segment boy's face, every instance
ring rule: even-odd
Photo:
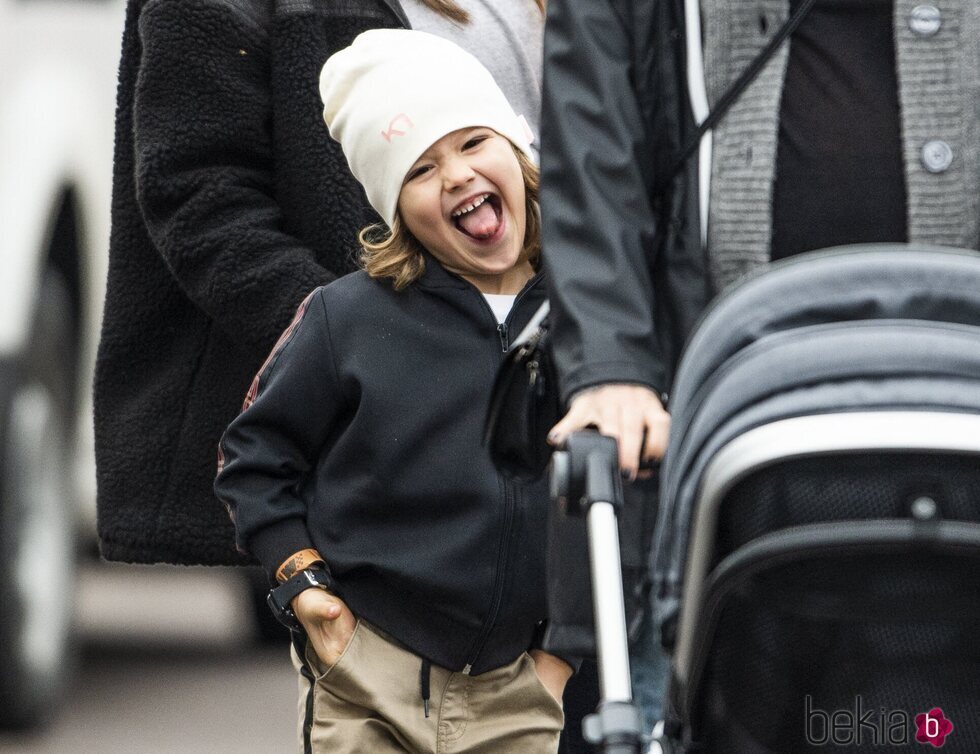
[[[468,280],[483,292],[509,292],[510,285],[500,285],[505,280],[516,279],[515,266],[521,257],[526,225],[524,182],[519,162],[509,141],[488,127],[458,129],[435,142],[410,168],[403,183],[399,197],[398,210],[407,229],[444,267]]]

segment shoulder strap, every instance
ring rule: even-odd
[[[657,182],[656,195],[664,190],[696,151],[704,135],[718,124],[730,108],[738,99],[747,86],[751,83],[781,44],[794,32],[814,5],[815,0],[802,0],[795,12],[789,17],[765,46],[724,93],[693,135],[687,141],[664,178]]]

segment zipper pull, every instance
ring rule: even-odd
[[[498,333],[500,338],[503,352],[506,352],[509,348],[509,338],[508,329],[506,323],[500,323],[497,328]]]

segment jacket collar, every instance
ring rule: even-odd
[[[417,284],[425,288],[451,288],[464,289],[471,286],[469,282],[459,276],[448,272],[429,251],[423,250],[424,268],[422,276],[417,280]]]

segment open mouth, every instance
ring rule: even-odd
[[[503,228],[502,206],[500,197],[494,193],[488,192],[469,198],[451,212],[451,216],[454,226],[465,235],[475,240],[484,242],[494,240],[500,233]]]

